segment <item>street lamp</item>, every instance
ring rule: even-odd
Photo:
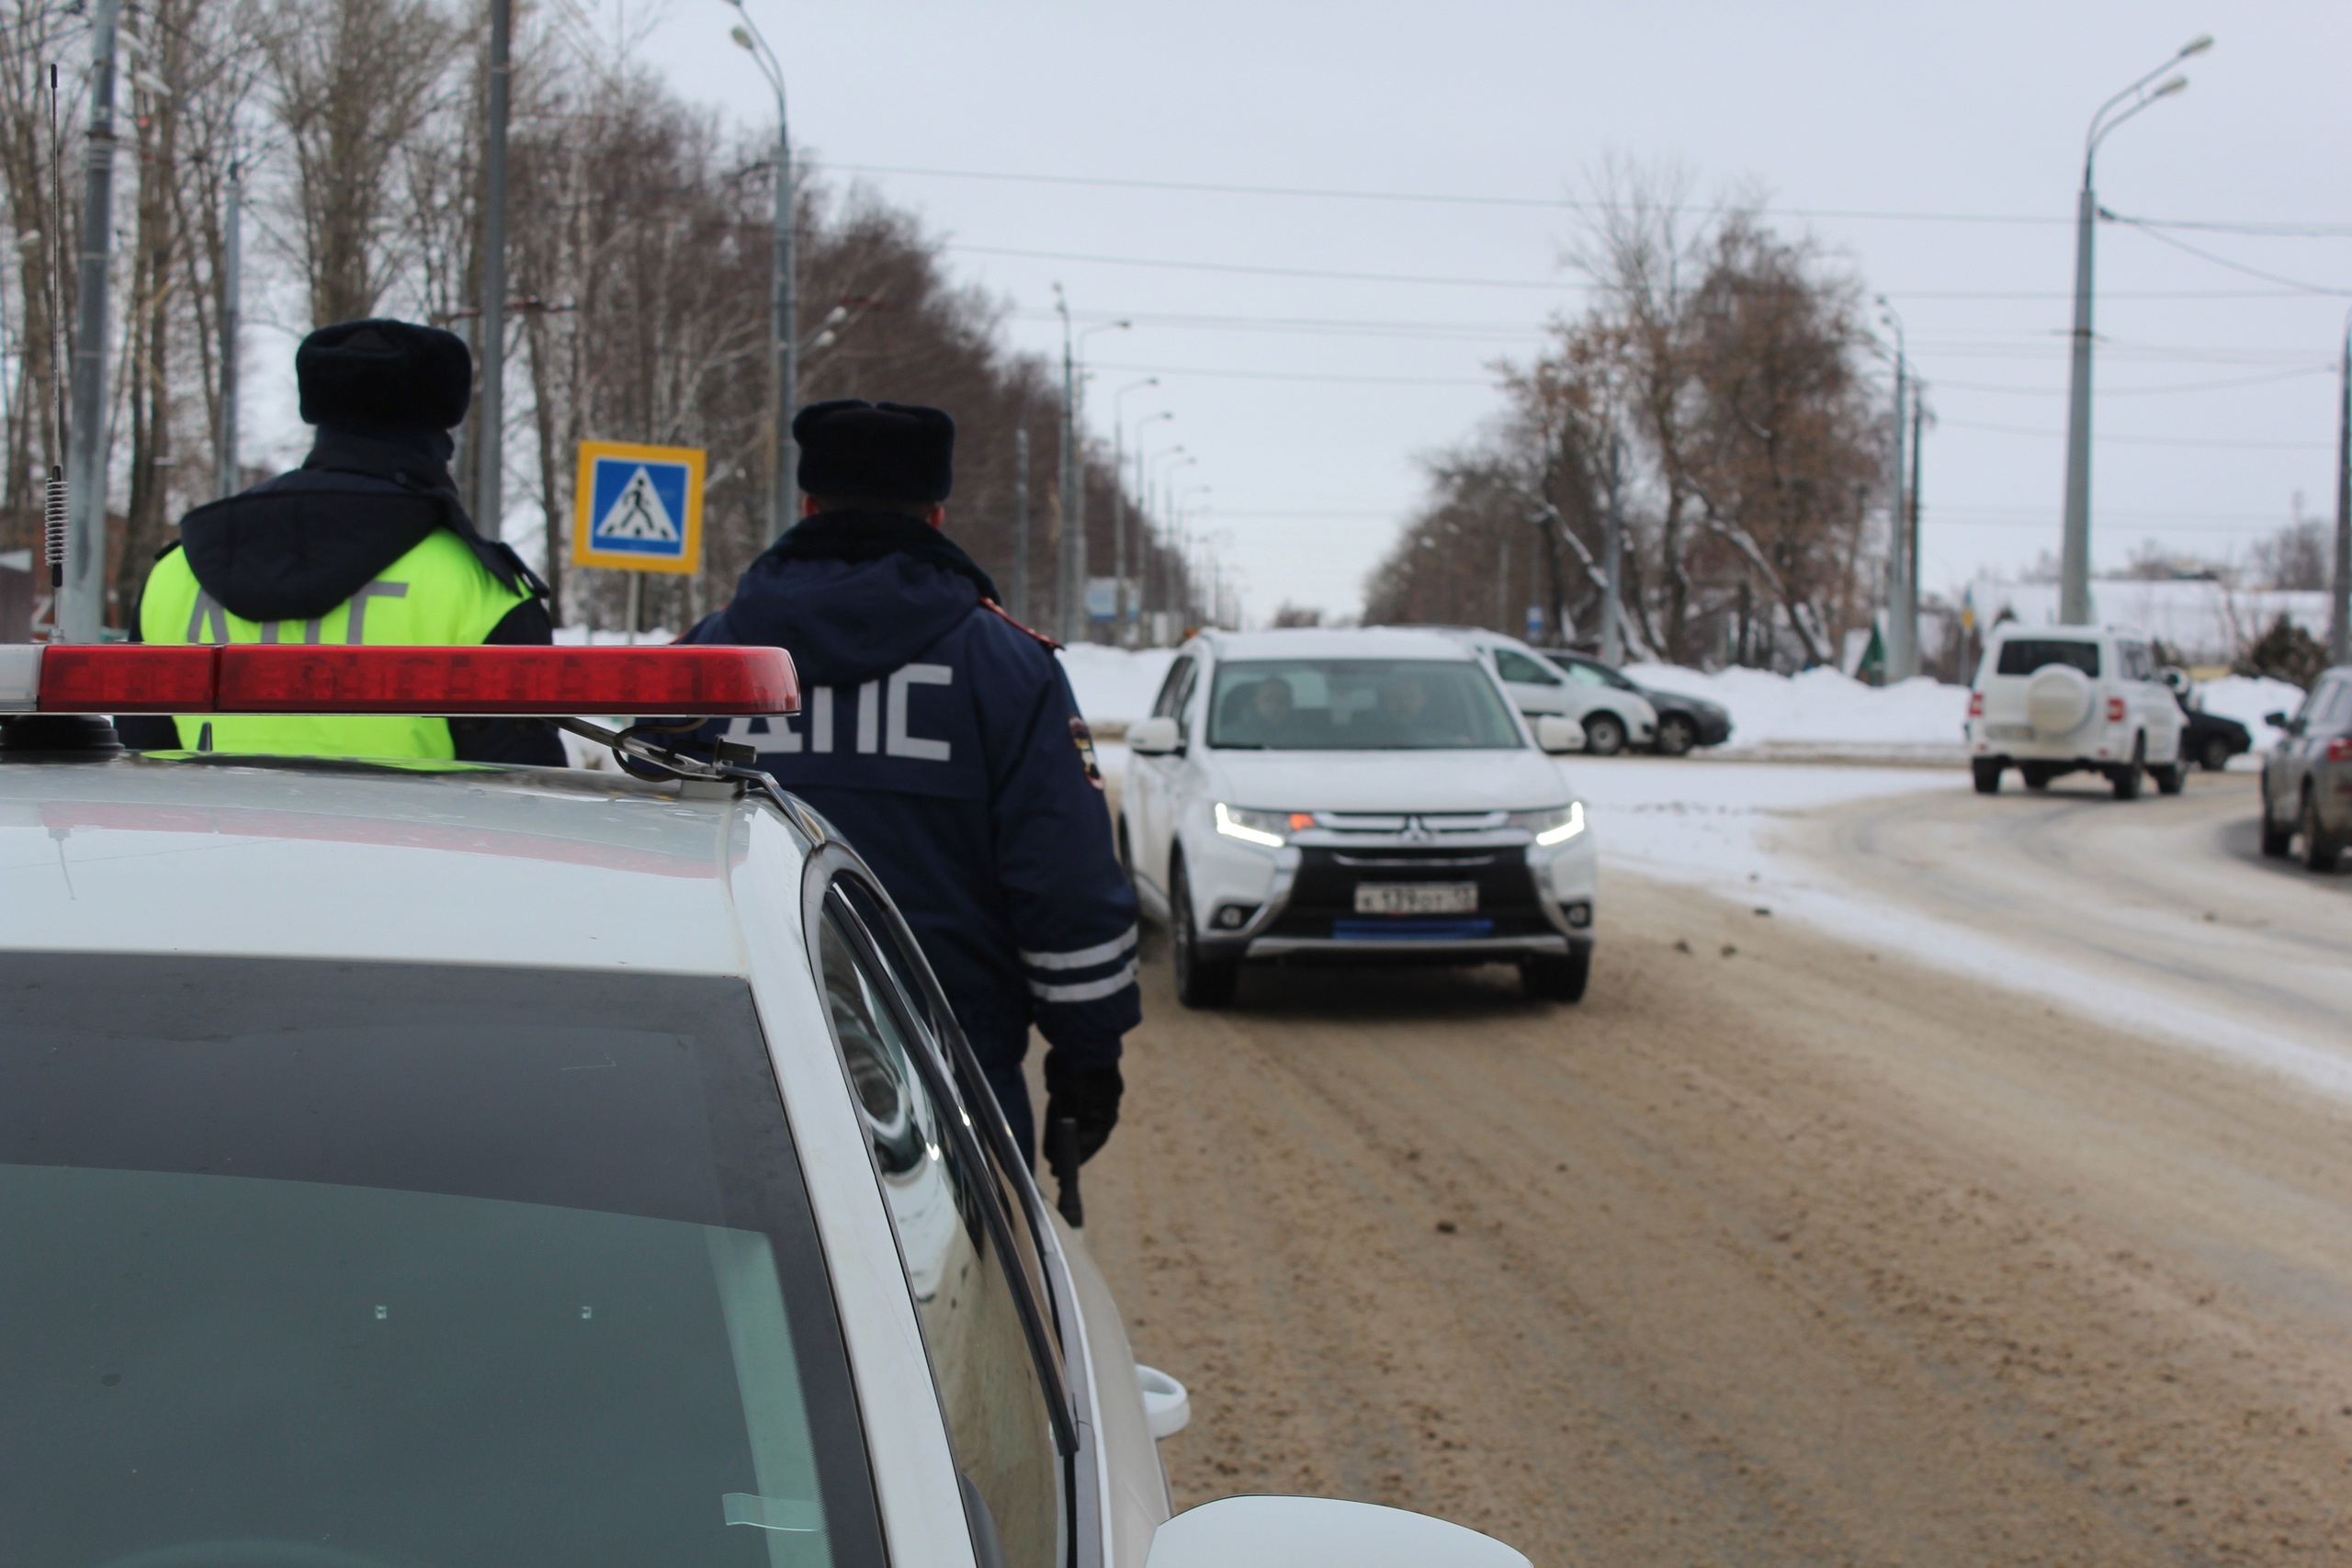
[[[1122,635],[1128,618],[1125,586],[1127,576],[1125,529],[1123,401],[1130,392],[1159,386],[1158,378],[1148,378],[1129,383],[1114,393],[1114,482],[1113,492],[1114,579],[1117,585],[1114,625]],[[1172,419],[1172,413],[1164,412],[1146,419],[1146,424],[1156,419]]]
[[[2335,534],[2332,581],[2329,656],[2331,665],[2352,663],[2352,314],[2347,314],[2340,376],[2339,427]]]
[[[2151,91],[2148,85],[2179,61],[2206,51],[2214,42],[2210,35],[2199,35],[2164,62],[2109,99],[2093,117],[2086,137],[2077,218],[2077,243],[2059,620],[2064,625],[2088,625],[2092,618],[2089,588],[2089,515],[2092,333],[2093,236],[2098,209],[2092,180],[2095,154],[2107,134],[2153,104],[2187,89],[2188,78],[2176,74]]]
[[[1067,644],[1083,639],[1088,626],[1083,598],[1088,572],[1084,527],[1083,458],[1080,448],[1079,352],[1086,339],[1102,332],[1125,330],[1132,324],[1125,320],[1101,324],[1074,334],[1068,302],[1061,284],[1055,283],[1056,309],[1064,328],[1064,405],[1061,496],[1061,540],[1057,564],[1060,639]]]
[[[758,30],[742,0],[724,0],[740,13],[741,22],[730,29],[730,39],[752,58],[776,96],[777,141],[775,164],[771,296],[771,338],[774,409],[773,455],[766,522],[766,537],[771,543],[791,525],[797,462],[791,428],[797,391],[797,279],[794,243],[794,191],[785,79],[781,63]]]

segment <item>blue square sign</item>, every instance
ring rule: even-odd
[[[575,565],[637,570],[690,572],[699,569],[704,452],[695,449],[594,442],[582,444],[575,504],[572,559]]]

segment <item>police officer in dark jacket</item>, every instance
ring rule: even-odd
[[[180,541],[162,553],[142,592],[135,634],[147,643],[548,644],[552,636],[546,585],[503,544],[481,537],[468,516],[448,468],[454,448],[448,431],[462,421],[469,400],[473,366],[466,344],[447,331],[393,320],[360,320],[319,329],[303,340],[295,357],[302,418],[319,432],[300,468],[189,513],[180,523]],[[214,750],[562,765],[565,757],[556,734],[539,720],[304,716],[126,720],[127,742],[153,750],[209,744]]]
[[[1036,1136],[1021,1066],[1033,1022],[1046,1039],[1047,1122],[1075,1122],[1079,1159],[1098,1151],[1117,1122],[1122,1035],[1139,1022],[1135,900],[1118,862],[1091,740],[1050,641],[1004,615],[991,579],[941,530],[952,480],[953,421],[938,409],[847,400],[808,406],[795,418],[804,518],[748,568],[729,605],[697,625],[687,642],[779,645],[791,654],[804,686],[802,712],[789,719],[736,719],[724,734],[756,750],[759,764],[835,824],[877,874],[918,937],[1024,1152],[1035,1162]]]

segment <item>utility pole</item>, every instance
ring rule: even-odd
[[[218,307],[219,325],[219,409],[215,449],[215,486],[218,496],[227,498],[242,489],[238,457],[242,292],[242,165],[232,151],[229,166]]]
[[[56,637],[65,643],[94,643],[101,640],[105,615],[107,425],[106,367],[108,355],[108,278],[111,228],[111,184],[116,141],[113,124],[116,50],[121,0],[95,0],[90,10],[92,64],[84,212],[78,260],[77,321],[72,356],[72,423],[68,461],[69,500],[66,558],[53,608]]]
[[[1623,441],[1612,433],[1610,441],[1607,482],[1607,507],[1604,523],[1603,546],[1604,595],[1600,654],[1601,660],[1614,669],[1623,662],[1622,586],[1623,535],[1622,490]]]
[[[479,344],[482,379],[476,423],[477,530],[487,539],[500,538],[503,520],[503,316],[507,295],[506,254],[507,137],[511,65],[511,0],[492,0],[484,189],[482,291]]]
[[[2095,115],[2086,137],[2077,209],[2076,255],[2059,617],[2064,625],[2089,625],[2093,618],[2089,587],[2089,491],[2090,487],[2093,267],[2094,235],[2098,209],[2093,187],[2093,164],[2098,144],[2118,126],[2158,100],[2186,89],[2188,79],[2177,74],[2152,91],[2143,90],[2173,63],[2211,48],[2211,35],[2199,35],[2165,62],[2107,101]],[[2110,120],[2109,113],[2128,99],[2132,102]]]
[[[1905,560],[1908,540],[1905,454],[1907,395],[1906,359],[1903,350],[1901,328],[1897,326],[1890,489],[1885,637],[1882,681],[1889,684],[1909,677],[1912,652],[1906,645],[1902,607],[1911,577]]]
[[[776,355],[777,412],[770,503],[769,536],[771,542],[793,525],[793,499],[797,486],[797,446],[792,429],[797,400],[797,327],[796,192],[781,67],[778,62],[775,80],[778,124],[772,254],[772,328]]]
[[[1084,619],[1080,591],[1073,589],[1077,571],[1075,544],[1082,528],[1076,427],[1076,379],[1071,323],[1066,298],[1057,283],[1055,299],[1064,329],[1064,359],[1057,576],[1056,618],[1059,639],[1066,644],[1077,642]]]
[[[1030,467],[1030,441],[1025,423],[1014,432],[1014,479],[1013,559],[1012,576],[1012,617],[1025,625],[1032,620],[1030,605],[1030,564],[1031,531],[1029,489]]]
[[[2073,325],[2059,619],[2064,625],[2089,625],[2092,619],[2089,588],[2089,504],[2092,373],[2093,251],[2097,209],[2086,156],[2084,184],[2078,197],[2077,243]]]
[[[2328,659],[2333,666],[2352,663],[2352,316],[2347,317],[2340,375],[2339,431],[2337,456],[2336,513]]]
[[[1916,384],[1912,393],[1911,428],[1909,452],[1909,483],[1905,556],[1906,581],[1901,605],[1906,661],[1902,676],[1906,679],[1921,674],[1923,659],[1919,630],[1921,570],[1920,550],[1920,494],[1923,460],[1923,402]]]

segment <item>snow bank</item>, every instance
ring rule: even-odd
[[[1733,749],[1959,749],[1968,705],[1969,690],[1922,677],[1883,688],[1871,686],[1826,666],[1791,676],[1753,669],[1731,668],[1711,673],[1666,664],[1630,664],[1623,672],[1641,684],[1717,702],[1731,711],[1734,728],[1730,744]]]

